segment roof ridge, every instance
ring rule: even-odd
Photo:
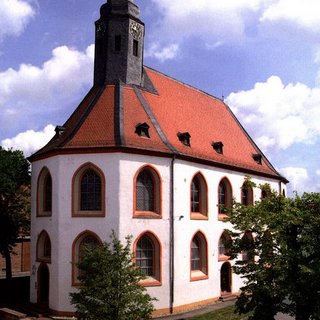
[[[141,104],[143,108],[147,114],[157,132],[159,136],[162,141],[173,153],[178,154],[179,154],[178,150],[176,150],[169,141],[161,127],[159,123],[151,109],[148,103],[138,87],[137,86],[133,86],[134,91]]]
[[[78,130],[87,118],[90,113],[98,100],[100,98],[106,87],[106,85],[102,85],[92,99],[91,101],[83,112],[76,124],[71,128],[70,132],[60,145],[61,146],[63,146],[70,141],[71,141],[74,136]],[[66,122],[67,123],[72,117],[74,113],[73,113]],[[78,105],[80,106],[84,100]],[[78,108],[76,108],[75,113],[77,109]]]
[[[166,74],[162,72],[151,67],[147,66],[144,65],[144,69],[145,67],[146,69],[157,73],[165,77],[182,85],[198,92],[207,96],[215,99],[219,101],[223,102],[223,100],[201,89],[186,83],[173,77]]]
[[[124,146],[126,145],[125,141],[124,128],[124,116],[123,95],[123,84],[120,80],[115,86],[114,95],[114,133],[115,145],[118,146]]]

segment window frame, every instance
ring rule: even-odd
[[[52,249],[51,240],[47,231],[46,230],[42,230],[39,235],[37,239],[36,250],[36,261],[38,262],[51,263],[52,251]],[[46,245],[50,244],[50,255],[45,255],[46,249]]]
[[[253,205],[254,203],[254,194],[253,189],[250,185],[249,187],[245,185],[245,183],[244,182],[241,188],[241,204],[247,206]],[[245,195],[243,194],[246,193]]]
[[[53,196],[53,181],[52,176],[48,168],[47,167],[43,167],[40,172],[38,177],[37,184],[37,203],[36,216],[39,217],[50,217],[52,216]],[[48,179],[50,176],[51,182],[51,210],[46,210],[46,204],[48,199],[47,198],[48,196],[46,191]]]
[[[208,269],[209,271],[208,262],[208,243],[207,239],[203,233],[199,230],[192,236],[190,243],[190,260],[189,258],[190,264],[190,281],[196,281],[208,279]],[[194,259],[192,259],[192,252],[194,239],[198,239],[197,240],[199,244],[199,269],[193,269],[193,267],[192,263]]]
[[[133,252],[134,254],[133,261],[136,266],[136,263],[137,247],[140,240],[144,237],[146,237],[153,247],[153,275],[151,276],[146,276],[146,278],[140,281],[139,284],[145,287],[161,286],[162,284],[162,248],[161,243],[159,239],[153,232],[149,231],[145,231],[136,237],[136,239],[133,244]]]
[[[207,183],[204,177],[201,172],[197,172],[193,177],[190,184],[190,218],[194,220],[208,220],[208,190]],[[193,211],[193,187],[195,179],[198,181],[199,190],[198,191],[198,202],[199,210],[197,211]]]
[[[156,168],[152,167],[152,166],[148,164],[141,167],[136,173],[133,180],[133,218],[141,218],[158,219],[162,219],[162,183],[160,175]],[[153,207],[154,211],[144,210],[138,210],[137,205],[137,189],[138,185],[137,182],[139,175],[146,170],[151,175],[153,183],[153,199],[154,203]]]
[[[96,217],[105,217],[106,212],[105,205],[106,201],[105,188],[106,190],[105,181],[105,177],[101,169],[100,169],[95,165],[91,163],[86,163],[80,166],[73,176],[72,183],[72,217],[89,217],[87,218]],[[81,182],[84,175],[88,170],[92,170],[100,177],[101,181],[101,210],[81,210]]]
[[[242,251],[242,261],[247,262],[252,261],[250,262],[254,262],[255,261],[254,248],[251,250],[246,250]],[[244,239],[246,238],[251,242],[253,247],[254,247],[254,239],[253,235],[251,231],[247,230],[248,231],[245,231],[243,235],[241,240],[244,241],[245,241]],[[252,253],[253,251],[253,255]]]
[[[232,242],[232,238],[231,237],[225,229],[220,236],[219,238],[218,247],[218,261],[225,261],[230,259],[230,255],[228,255],[227,248],[226,250],[224,243],[223,246],[224,251],[225,252],[221,253],[221,244],[223,241],[228,242],[228,241]]]
[[[80,286],[80,282],[78,279],[79,274],[80,276],[80,272],[77,266],[78,261],[79,263],[80,253],[80,248],[83,242],[87,237],[91,237],[96,239],[98,244],[98,245],[102,245],[102,242],[99,236],[95,233],[89,230],[86,230],[82,232],[74,239],[72,246],[72,286]]]
[[[229,214],[225,213],[222,207],[227,208],[227,209],[232,207],[232,199],[233,195],[232,186],[228,178],[226,177],[225,177],[221,179],[218,185],[218,220],[219,220],[223,221],[228,215]],[[221,204],[220,201],[220,186],[224,186],[225,192],[224,200],[224,204]]]

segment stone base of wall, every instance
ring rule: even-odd
[[[26,318],[27,315],[8,308],[1,308],[0,311],[0,319],[3,320],[15,320],[22,319]]]

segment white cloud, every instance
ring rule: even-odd
[[[210,0],[187,1],[183,0],[164,0],[160,1],[156,0],[151,0],[159,14],[159,19],[155,25],[155,29],[149,33],[151,40],[150,50],[148,48],[149,56],[164,62],[168,58],[172,59],[177,57],[178,49],[184,40],[193,37],[202,40],[208,50],[213,50],[225,43],[232,42],[238,43],[243,41],[247,22],[252,20],[250,17],[258,10],[262,0],[230,0],[226,1]],[[161,40],[159,40],[159,34],[161,34]],[[165,47],[164,51],[159,48]]]
[[[265,83],[256,83],[253,89],[230,94],[226,100],[237,116],[242,124],[246,127],[261,148],[265,151],[273,148],[274,150],[285,149],[296,143],[301,143],[308,144],[316,142],[320,135],[320,128],[319,124],[320,116],[320,88],[310,88],[305,85],[300,83],[284,85],[279,77],[275,76],[271,76]]]
[[[162,62],[173,59],[177,56],[179,49],[179,48],[178,44],[172,44],[166,47],[162,47],[158,44],[155,43],[151,45],[151,46],[145,53],[145,57],[150,57],[155,58],[161,61]]]
[[[50,124],[45,127],[42,131],[27,130],[26,132],[20,133],[14,137],[9,139],[9,138],[2,141],[1,142],[2,147],[9,149],[11,148],[15,150],[19,150],[23,151],[25,156],[29,156],[30,155],[41,148],[52,138],[55,133],[55,127]]]
[[[21,64],[18,70],[10,69],[0,73],[0,110],[1,114],[0,123],[0,138],[4,138],[30,128],[38,129],[47,123],[52,121],[52,117],[55,112],[57,114],[63,112],[70,114],[65,109],[68,104],[74,103],[75,97],[82,96],[84,89],[88,88],[92,83],[92,76],[94,48],[91,44],[84,53],[64,46],[55,48],[52,53],[51,59],[47,61],[40,67],[27,64]]]
[[[318,14],[319,8],[319,0],[279,0],[269,4],[271,5],[265,9],[260,21],[287,21],[296,25],[303,28],[316,32],[320,32],[320,15]]]
[[[230,0],[226,1],[214,0],[200,0],[196,1],[174,0],[152,0],[153,7],[152,10],[157,10],[159,19],[155,24],[154,30],[151,30],[151,47],[156,45],[165,47],[169,44],[173,44],[180,45],[186,39],[193,37],[197,39],[201,39],[204,43],[205,48],[212,50],[221,45],[230,43],[234,45],[243,44],[249,37],[251,42],[253,37],[258,36],[260,31],[260,36],[268,34],[267,30],[271,31],[271,37],[278,39],[282,36],[288,37],[288,31],[282,35],[280,32],[284,22],[288,25],[291,36],[297,35],[291,28],[298,27],[312,34],[320,31],[320,20],[318,0]],[[159,43],[159,34],[161,34],[161,43]]]
[[[21,34],[31,18],[33,18],[35,14],[35,11],[31,5],[27,1],[21,0],[0,0],[0,42],[5,36],[12,35],[17,36]]]
[[[310,191],[310,178],[308,174],[308,172],[306,168],[293,167],[288,167],[280,169],[280,171],[290,182],[288,186],[288,195],[291,196],[294,191],[298,192],[300,195],[301,193]]]

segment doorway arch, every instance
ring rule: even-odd
[[[232,273],[231,266],[229,262],[224,262],[221,268],[220,274],[220,278],[221,294],[227,294],[232,292]]]
[[[38,269],[37,276],[37,300],[38,304],[44,305],[47,306],[49,305],[49,282],[50,278],[49,271],[47,264],[43,263],[41,263]]]

